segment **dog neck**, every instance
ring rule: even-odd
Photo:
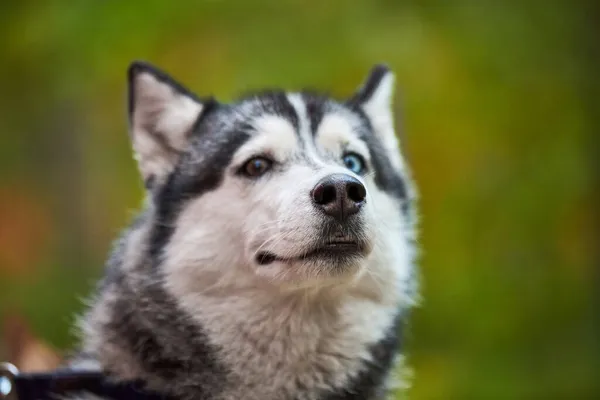
[[[83,350],[98,359],[102,369],[119,380],[143,381],[149,389],[182,398],[225,399],[294,399],[300,396],[309,399],[369,399],[384,388],[399,346],[400,308],[401,294],[394,279],[374,279],[373,275],[364,274],[349,282],[317,289],[279,290],[263,285],[238,285],[234,291],[215,286],[207,279],[204,287],[193,290],[168,284],[163,273],[148,262],[140,252],[144,247],[145,228],[132,230],[119,248],[92,308],[82,321],[83,335]],[[353,393],[360,393],[363,397],[353,397]]]

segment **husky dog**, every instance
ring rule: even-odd
[[[144,209],[116,243],[108,262],[107,272],[80,323],[84,358],[73,364],[83,369],[92,361],[104,372],[116,380],[143,382],[146,388],[176,399],[239,400],[323,400],[378,399],[386,397],[399,356],[401,327],[416,298],[414,188],[395,136],[392,107],[394,75],[385,65],[375,65],[364,83],[350,99],[338,100],[316,93],[273,90],[252,94],[227,104],[197,96],[163,72],[146,62],[134,62],[129,69],[129,121],[132,146],[147,192]]]

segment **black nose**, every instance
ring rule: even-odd
[[[344,221],[351,215],[356,214],[364,203],[366,198],[366,189],[362,183],[351,176],[344,174],[332,174],[320,180],[316,185],[311,192],[312,199],[315,205],[324,211],[324,213],[331,216],[340,221]]]

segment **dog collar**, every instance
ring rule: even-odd
[[[0,400],[47,400],[72,397],[81,393],[92,394],[103,399],[120,400],[167,400],[168,397],[143,390],[140,384],[131,382],[125,383],[117,383],[110,380],[101,372],[75,371],[64,369],[60,369],[45,373],[20,373],[14,365],[6,363],[0,363]]]

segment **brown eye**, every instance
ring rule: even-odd
[[[255,157],[246,162],[243,167],[242,171],[246,176],[251,177],[258,177],[262,175],[270,169],[272,165],[272,161],[269,160],[263,157]]]

